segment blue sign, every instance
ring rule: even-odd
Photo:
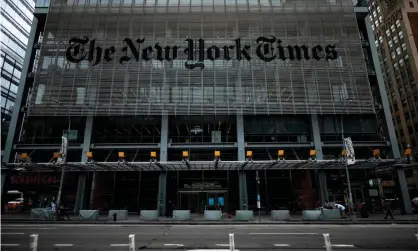
[[[220,206],[224,206],[224,197],[218,197],[218,203]]]
[[[214,206],[214,202],[215,202],[213,197],[210,197],[208,200],[209,207],[210,206]]]
[[[257,201],[260,201],[260,195],[258,193],[257,197]]]

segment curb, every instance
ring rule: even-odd
[[[356,221],[354,222],[348,221],[283,221],[268,222],[246,221],[230,221],[226,222],[208,221],[137,221],[133,222],[115,221],[81,221],[77,220],[71,221],[49,221],[27,220],[17,220],[2,220],[1,223],[36,224],[64,224],[68,225],[87,224],[117,225],[249,225],[247,224],[256,225],[327,225],[331,224],[336,225],[351,225],[372,224],[381,225],[400,224],[404,225],[411,224],[418,224],[418,220],[378,221]]]

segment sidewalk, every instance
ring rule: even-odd
[[[363,218],[357,217],[357,220],[353,222],[349,219],[326,220],[312,221],[307,221],[302,219],[302,215],[298,214],[291,215],[291,219],[286,221],[273,221],[269,215],[261,215],[260,220],[256,214],[253,221],[238,221],[233,218],[231,219],[226,219],[219,221],[212,221],[204,220],[203,215],[192,215],[192,220],[180,221],[165,217],[161,217],[156,221],[147,221],[141,220],[138,214],[131,214],[128,216],[128,220],[121,220],[115,221],[109,220],[108,215],[100,215],[98,221],[86,221],[80,220],[78,216],[72,215],[70,213],[70,221],[64,221],[34,220],[29,218],[29,213],[21,214],[1,214],[1,223],[20,223],[51,224],[145,224],[168,225],[180,224],[187,225],[219,225],[226,224],[224,225],[239,224],[418,224],[418,215],[402,215],[394,214],[395,220],[385,220],[383,214],[375,214],[369,215],[369,218]]]

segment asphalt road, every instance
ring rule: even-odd
[[[323,233],[329,233],[333,250],[394,250],[398,251],[413,250],[418,251],[418,241],[415,235],[418,234],[418,225],[269,225],[174,225],[170,226],[146,225],[42,225],[2,224],[1,229],[1,251],[12,251],[29,250],[29,240],[31,234],[39,234],[38,251],[100,251],[104,250],[115,251],[128,251],[129,234],[135,234],[136,250],[199,250],[220,249],[229,250],[229,233],[234,233],[235,250],[257,251],[262,250],[325,250]]]

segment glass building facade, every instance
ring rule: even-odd
[[[1,48],[0,53],[1,81],[1,138],[1,149],[4,149],[11,117],[17,94],[26,50],[32,21],[35,2],[34,0],[1,0]]]
[[[374,199],[377,189],[369,187],[368,179],[376,178],[375,168],[395,164],[394,159],[400,158],[392,122],[379,87],[373,63],[363,60],[371,55],[365,20],[366,13],[356,13],[352,0],[221,0],[152,0],[81,0],[75,1],[53,0],[47,9],[35,14],[38,24],[33,40],[40,45],[34,49],[30,68],[34,74],[28,76],[27,87],[31,90],[24,115],[17,120],[24,125],[8,148],[9,166],[14,167],[22,162],[27,162],[27,172],[19,178],[7,179],[13,189],[29,189],[34,201],[53,200],[59,188],[59,168],[56,157],[65,154],[67,172],[63,187],[62,203],[74,206],[75,210],[86,208],[105,210],[123,208],[133,212],[145,209],[158,209],[163,216],[166,203],[171,199],[179,209],[190,209],[192,213],[201,213],[208,209],[221,207],[230,212],[240,209],[254,210],[259,198],[264,211],[286,208],[292,211],[314,208],[319,199],[347,203],[348,193],[342,153],[342,138],[351,137],[355,150],[356,164],[350,167],[354,201]],[[63,135],[69,140],[66,153],[59,153]],[[380,149],[380,161],[371,161],[372,149]],[[401,188],[393,192],[392,197],[407,197]],[[35,186],[42,186],[43,182],[51,189],[34,192]],[[41,178],[44,172],[49,172],[50,178]],[[36,185],[30,188],[24,186],[32,183]],[[31,155],[22,159],[29,150]],[[43,1],[38,7],[46,7]]]

